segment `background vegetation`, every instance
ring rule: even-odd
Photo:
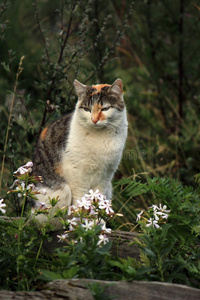
[[[1,178],[1,196],[3,197],[13,182],[12,173],[21,165],[31,160],[34,146],[38,136],[45,124],[62,115],[73,110],[76,100],[73,87],[73,82],[75,78],[86,84],[91,84],[100,82],[111,83],[118,77],[122,78],[124,85],[124,95],[128,110],[129,124],[129,136],[120,169],[116,175],[116,179],[132,176],[133,179],[145,181],[149,177],[159,176],[179,179],[183,185],[193,185],[194,175],[200,172],[200,92],[200,67],[199,45],[200,19],[200,1],[178,0],[156,0],[120,1],[90,0],[86,1],[74,0],[62,0],[58,1],[48,0],[0,0],[0,101],[1,135],[0,144]],[[148,207],[154,201],[148,194],[127,198],[127,194],[121,191],[121,187],[116,184],[115,211],[119,210],[125,214],[122,223],[131,223],[135,215],[134,210]],[[20,210],[17,198],[7,204],[14,215],[19,214]]]

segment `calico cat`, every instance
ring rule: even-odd
[[[60,201],[56,206],[60,208],[74,204],[86,194],[91,189],[95,190],[97,189],[109,199],[111,199],[112,193],[112,188],[111,181],[116,170],[120,162],[127,135],[127,120],[125,104],[123,98],[123,84],[121,79],[117,79],[112,85],[106,84],[101,84],[89,86],[83,84],[76,80],[73,82],[78,99],[74,112],[62,117],[46,127],[42,132],[39,138],[35,151],[33,161],[33,175],[42,176],[42,182],[38,187],[39,192],[41,192],[38,196],[39,201],[48,204],[50,198],[59,196]],[[45,222],[45,216],[41,214],[37,217],[40,222]],[[46,194],[42,193],[45,187]]]

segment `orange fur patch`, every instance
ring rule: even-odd
[[[60,164],[56,164],[58,165],[55,165],[54,169],[56,173],[60,175],[62,178],[63,176],[63,170],[61,165]]]
[[[97,85],[92,85],[92,89],[93,88],[96,90],[90,95],[92,96],[96,94],[101,92],[102,88],[106,86],[111,86],[107,84],[99,84]]]
[[[42,132],[40,136],[40,139],[43,141],[45,138],[48,128],[47,126]]]
[[[103,121],[101,120],[105,120],[105,116],[101,110],[102,109],[102,105],[98,104],[99,103],[94,103],[92,111],[92,115],[91,118],[94,123],[97,123],[99,120]]]

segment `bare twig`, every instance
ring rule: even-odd
[[[73,17],[74,11],[78,2],[75,2],[72,8],[70,15],[69,22],[67,28],[66,34],[63,42],[63,34],[62,36],[62,40],[59,57],[58,56],[58,61],[57,63],[58,65],[62,63],[64,52],[64,50],[66,46],[71,33],[71,28]],[[54,88],[56,78],[57,74],[54,74],[52,77],[50,86],[48,92],[47,90],[46,100],[50,100],[52,92]],[[38,136],[39,136],[46,122],[46,118],[48,110],[47,109],[47,105],[45,105],[43,116],[38,134]],[[61,16],[61,28],[63,28],[63,11],[62,11]],[[62,6],[62,10],[63,10],[64,5],[62,0],[61,4]],[[38,27],[40,31],[41,32],[42,32],[40,24]],[[45,50],[47,50],[46,48],[45,46]],[[35,0],[36,3],[37,0]],[[39,22],[39,19],[38,20]]]
[[[6,136],[4,145],[4,149],[2,163],[0,179],[0,191],[1,189],[3,176],[4,170],[5,160],[7,148],[8,140],[9,133],[11,120],[13,109],[15,97],[17,89],[18,81],[20,75],[23,70],[22,65],[23,61],[25,57],[26,56],[22,56],[20,60],[18,70],[16,76],[14,88],[12,97],[11,101],[10,114],[9,112],[8,123],[6,132]]]
[[[179,82],[179,86],[178,105],[178,110],[181,120],[183,117],[183,104],[184,100],[183,87],[183,79],[184,75],[183,66],[183,23],[184,5],[184,0],[180,0],[180,4],[179,19],[179,55],[178,64]]]
[[[42,39],[42,43],[43,42],[46,55],[48,62],[49,64],[50,62],[50,56],[48,50],[48,49],[44,35],[40,24],[39,15],[37,3],[37,0],[34,0],[35,10],[35,16],[37,25]]]

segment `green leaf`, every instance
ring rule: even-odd
[[[39,277],[39,279],[46,281],[50,281],[58,279],[63,279],[63,277],[58,273],[46,270],[40,270],[41,274]]]
[[[10,68],[9,64],[7,64],[4,62],[1,63],[1,64],[6,71],[10,73]]]
[[[79,270],[79,267],[77,266],[75,266],[73,267],[68,270],[64,270],[62,274],[62,278],[65,279],[71,279],[77,277],[77,274]]]
[[[154,259],[156,258],[156,254],[150,249],[146,248],[143,249],[145,250],[143,250],[148,257]]]

